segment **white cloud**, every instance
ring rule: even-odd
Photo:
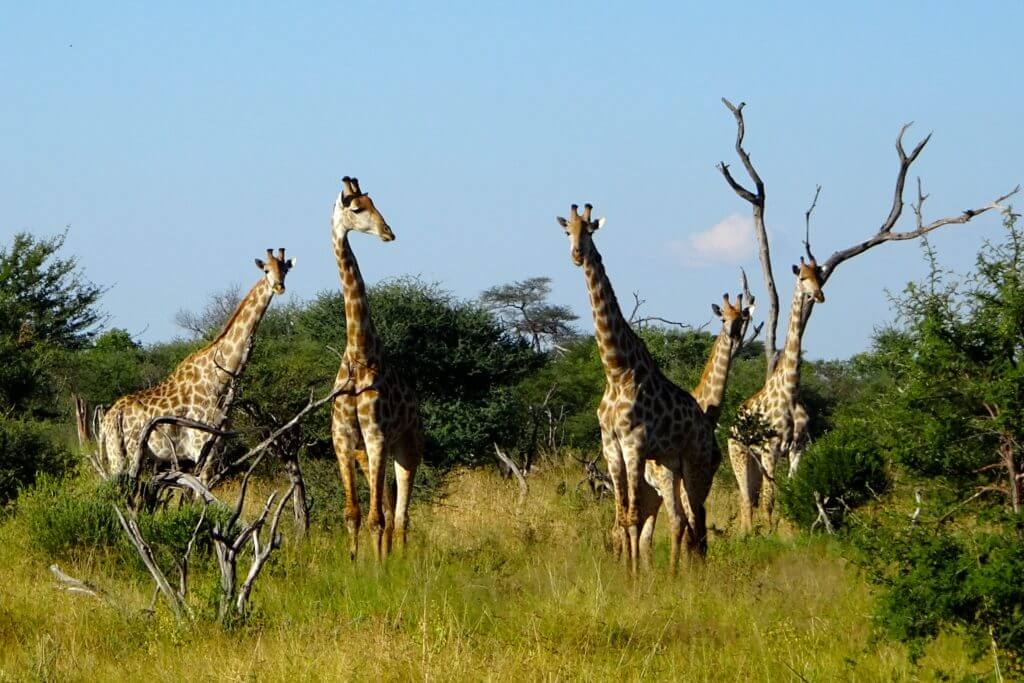
[[[754,246],[753,217],[732,214],[706,230],[689,236],[684,240],[672,241],[669,245],[673,252],[677,253],[689,264],[702,266],[723,264],[734,265],[747,261],[753,253]]]

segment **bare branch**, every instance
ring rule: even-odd
[[[180,471],[168,471],[156,474],[150,481],[150,486],[169,488],[173,488],[192,491],[202,499],[205,504],[211,504],[224,505],[196,476]]]
[[[525,501],[528,493],[528,485],[525,478],[515,462],[504,453],[496,443],[494,443],[494,450],[499,460],[506,465],[515,477],[519,485],[520,493],[517,503],[517,505],[521,507]]]
[[[720,161],[719,169],[735,192],[749,202],[763,205],[765,195],[763,182],[753,165],[748,154],[743,146],[743,142],[745,134],[745,124],[742,111],[746,102],[741,102],[738,106],[734,106],[729,100],[723,97],[722,102],[733,114],[737,124],[737,133],[735,145],[735,149],[749,175],[755,184],[756,194],[749,191],[734,180],[725,163]]]
[[[638,291],[634,291],[633,295],[635,302],[633,309],[628,319],[631,325],[635,324],[637,320],[636,315],[639,310],[646,301],[646,299],[640,299]]]
[[[728,99],[722,98],[722,102],[732,113],[736,121],[737,129],[735,149],[748,174],[753,181],[756,189],[756,194],[745,188],[735,180],[724,162],[719,163],[718,168],[729,185],[739,196],[751,204],[755,233],[758,243],[759,254],[768,302],[768,310],[764,325],[768,326],[765,333],[766,377],[771,375],[777,360],[777,331],[779,312],[779,301],[772,268],[770,249],[764,218],[766,195],[764,182],[756,170],[743,144],[745,133],[745,123],[742,111],[745,103],[735,106]]]
[[[810,219],[814,209],[816,208],[817,203],[821,190],[821,185],[817,185],[815,194],[812,202],[805,214],[805,237],[804,242],[805,250],[809,260],[812,262],[816,262],[810,247],[809,228],[810,230]]]
[[[145,423],[138,439],[135,460],[130,466],[128,474],[132,481],[137,480],[144,455],[150,452],[148,444],[149,439],[154,429],[163,424],[174,424],[182,427],[194,429],[212,434],[216,436],[232,436],[233,432],[223,430],[215,426],[187,418],[173,415],[153,416]]]
[[[158,588],[170,605],[177,620],[182,621],[186,615],[191,617],[191,611],[178,594],[171,586],[165,575],[158,565],[151,548],[144,539],[134,518],[127,520],[117,505],[112,505],[115,513],[122,528],[135,548],[147,569],[155,581]]]
[[[273,550],[280,547],[282,539],[278,531],[281,514],[284,507],[295,491],[295,486],[293,482],[284,496],[280,499],[272,519],[267,543],[261,547],[258,531],[252,535],[253,551],[253,560],[246,578],[237,596],[236,605],[237,612],[241,617],[245,612],[245,607],[254,583]],[[262,526],[276,493],[269,498],[261,516],[253,526]]]
[[[351,373],[349,379],[345,384],[336,387],[324,397],[315,401],[310,400],[307,405],[288,421],[258,444],[232,462],[230,466],[223,472],[211,478],[209,488],[212,488],[222,481],[227,473],[240,467],[262,453],[282,435],[297,426],[311,412],[343,395],[356,396],[364,392],[376,388],[373,383],[359,390],[354,390],[354,383]]]
[[[818,491],[814,491],[813,494],[816,507],[818,511],[818,515],[811,527],[812,532],[820,523],[824,527],[827,533],[834,534],[834,529],[824,506],[828,502],[828,498],[822,499],[821,495]]]

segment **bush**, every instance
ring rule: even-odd
[[[823,499],[829,498],[832,503],[828,509],[832,523],[836,525],[842,524],[848,508],[852,509],[868,500],[875,493],[882,493],[888,486],[885,462],[876,444],[865,431],[842,427],[833,430],[814,443],[805,453],[795,476],[779,482],[779,500],[784,515],[804,528],[810,528],[819,515],[814,499],[816,491]]]
[[[124,507],[124,498],[117,482],[97,483],[42,476],[35,486],[24,491],[18,501],[18,516],[27,526],[32,544],[49,558],[58,559],[72,558],[96,550],[113,552],[124,563],[141,569],[142,563],[120,526],[114,511],[114,504]],[[202,504],[187,504],[151,513],[138,513],[138,524],[143,537],[153,549],[159,563],[167,571],[174,567],[174,558],[180,556],[199,521],[203,508]],[[226,508],[209,508],[204,524],[210,525],[219,520],[226,520],[230,513]],[[196,552],[207,550],[210,544],[199,542]],[[199,540],[208,539],[208,534],[200,533]]]
[[[39,422],[0,419],[0,506],[15,496],[21,487],[31,486],[40,475],[61,475],[72,470],[75,463],[73,456],[65,449],[57,445],[51,428]]]
[[[969,638],[974,659],[989,655],[994,644],[1005,672],[1015,675],[1024,674],[1024,587],[1018,578],[1024,573],[1024,546],[1020,541],[1020,519],[1012,514],[990,521],[990,532],[974,532],[965,538],[953,527],[921,519],[918,524],[909,524],[903,515],[887,515],[854,536],[860,553],[859,561],[872,582],[887,589],[880,596],[877,611],[878,627],[888,636],[907,643],[913,660],[921,656],[927,643],[945,630],[960,630]]]

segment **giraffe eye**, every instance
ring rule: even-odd
[[[350,209],[352,213],[361,213],[364,209],[360,207],[356,206],[354,206]]]

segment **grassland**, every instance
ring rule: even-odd
[[[255,588],[253,615],[247,623],[224,631],[207,617],[185,625],[176,624],[165,607],[145,613],[153,591],[147,577],[116,562],[107,552],[85,552],[63,567],[68,573],[91,580],[116,599],[116,605],[55,590],[46,568],[51,559],[34,548],[17,513],[0,520],[0,680],[445,680],[857,680],[961,679],[976,674],[957,637],[940,638],[918,665],[909,664],[903,647],[871,638],[872,595],[864,582],[828,539],[781,533],[778,538],[735,539],[733,493],[725,484],[714,490],[710,505],[713,533],[707,562],[688,567],[674,580],[661,570],[631,582],[604,547],[611,509],[575,487],[576,470],[553,467],[533,477],[529,499],[517,513],[515,486],[487,471],[459,471],[449,477],[445,497],[414,509],[411,549],[381,569],[367,558],[349,562],[343,530],[320,523],[301,543],[289,538]],[[210,568],[198,568],[191,599],[202,615],[208,611],[215,589]],[[666,539],[658,538],[658,566],[666,565]]]

